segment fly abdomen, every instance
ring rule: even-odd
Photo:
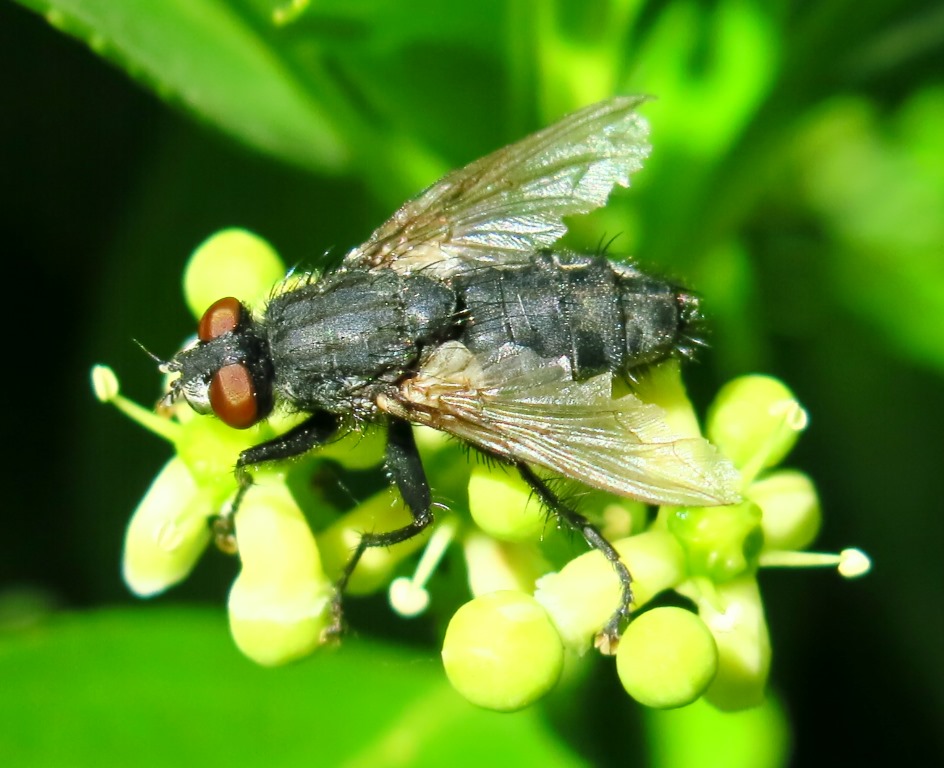
[[[454,286],[469,320],[460,339],[476,354],[489,354],[509,342],[529,348],[546,358],[568,357],[577,380],[605,371],[628,372],[634,368],[667,358],[685,344],[698,313],[695,299],[668,283],[648,276],[627,265],[619,265],[602,258],[565,254],[539,254],[529,265],[474,271],[456,278]]]

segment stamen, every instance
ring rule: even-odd
[[[421,615],[428,606],[430,599],[429,594],[425,587],[457,533],[459,526],[458,521],[453,517],[448,517],[435,528],[421,556],[413,577],[401,577],[394,580],[390,585],[388,594],[390,603],[394,610],[402,616],[411,617]]]
[[[844,578],[856,578],[867,573],[871,567],[871,559],[859,549],[851,548],[843,550],[839,554],[831,553],[803,552],[789,551],[772,551],[761,554],[759,561],[760,567],[798,567],[802,568],[829,567],[835,567]]]
[[[147,429],[172,443],[176,442],[180,436],[181,425],[167,418],[163,418],[121,395],[117,377],[111,367],[100,365],[95,365],[92,370],[91,377],[93,390],[97,399],[104,403],[112,404],[127,416]]]
[[[765,466],[772,452],[787,438],[790,433],[801,432],[808,426],[809,418],[807,411],[795,399],[785,399],[771,404],[769,411],[770,415],[780,419],[779,425],[772,430],[765,443],[741,469],[741,474],[745,489],[749,485]]]

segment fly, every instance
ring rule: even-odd
[[[561,500],[534,468],[547,469],[599,489],[654,504],[705,506],[738,501],[735,469],[702,438],[677,435],[666,423],[662,411],[630,394],[613,398],[613,378],[630,379],[649,365],[691,353],[701,318],[696,297],[683,289],[607,258],[550,250],[567,229],[562,218],[602,207],[615,185],[626,187],[649,153],[648,125],[635,111],[645,97],[617,97],[577,111],[553,125],[451,173],[405,204],[329,274],[288,282],[255,317],[237,298],[224,297],[208,308],[199,323],[198,342],[161,366],[177,374],[168,398],[183,398],[199,413],[213,413],[233,428],[248,428],[281,407],[309,415],[302,423],[279,437],[242,451],[235,468],[239,484],[234,511],[252,482],[249,467],[304,454],[346,429],[374,422],[387,426],[386,466],[413,518],[409,524],[393,531],[364,533],[339,579],[339,597],[365,550],[395,544],[420,534],[433,520],[430,489],[413,436],[412,423],[444,431],[516,469],[545,505],[611,562],[622,585],[622,598],[598,639],[602,648],[614,647],[632,601],[631,574],[611,544],[589,520]],[[335,629],[340,629],[340,601],[335,606]]]

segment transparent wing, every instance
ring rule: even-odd
[[[473,266],[524,262],[537,250],[551,246],[567,231],[562,217],[584,213],[604,205],[614,185],[628,186],[630,174],[640,169],[650,150],[647,123],[634,111],[647,97],[627,96],[600,102],[569,115],[554,124],[445,176],[416,198],[406,203],[362,245],[345,257],[347,267],[390,267],[405,272],[424,268],[443,278]]]
[[[583,382],[573,382],[565,361],[544,361],[526,349],[508,348],[493,362],[482,365],[460,344],[442,346],[415,379],[404,385],[401,416],[443,430],[505,458],[541,466],[597,488],[655,504],[702,506],[734,503],[740,500],[738,472],[702,437],[678,434],[667,425],[662,409],[629,395],[615,399],[611,396],[612,375],[606,373]]]

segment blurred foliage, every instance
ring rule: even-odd
[[[5,764],[118,761],[195,763],[224,756],[237,766],[270,749],[273,764],[478,764],[483,760],[569,764],[642,761],[652,765],[733,765],[733,753],[756,756],[752,765],[812,765],[918,756],[927,764],[944,758],[939,719],[944,707],[944,522],[938,437],[944,427],[944,66],[944,7],[928,0],[788,2],[784,0],[555,1],[321,0],[22,0],[0,5],[4,233],[14,270],[7,322],[8,396],[8,436],[6,530],[1,549],[0,661],[5,697],[0,756]],[[126,601],[117,568],[125,519],[167,453],[88,395],[87,371],[93,361],[111,362],[137,400],[156,399],[159,379],[131,337],[166,355],[192,330],[177,284],[186,255],[208,234],[230,224],[254,229],[303,266],[359,242],[399,203],[442,174],[586,103],[619,92],[652,92],[653,157],[634,188],[597,214],[574,222],[571,243],[593,250],[601,241],[699,289],[711,311],[711,350],[688,372],[697,400],[734,375],[755,369],[782,377],[807,407],[814,421],[795,458],[820,486],[824,509],[823,549],[859,544],[877,565],[869,579],[849,585],[826,573],[764,577],[774,646],[774,684],[782,705],[721,726],[694,713],[640,714],[592,668],[573,681],[568,700],[510,717],[476,713],[443,687],[435,626],[391,620],[383,601],[350,601],[355,632],[343,652],[272,673],[239,661],[225,634],[222,603],[235,566],[221,556],[202,565],[197,578],[164,600],[190,609],[105,610],[100,607]],[[49,26],[89,46],[92,56]]]
[[[447,684],[436,658],[363,640],[333,653],[326,653],[301,666],[269,671],[255,666],[233,648],[220,647],[214,638],[226,632],[225,622],[203,611],[151,608],[61,616],[44,627],[23,632],[5,644],[0,667],[6,687],[23,695],[4,697],[0,706],[7,735],[0,750],[6,765],[54,764],[79,765],[132,763],[138,765],[258,764],[261,759],[268,765],[364,765],[485,763],[501,757],[523,763],[534,760],[548,766],[577,766],[580,760],[560,744],[536,711],[514,720],[478,709],[456,696]],[[346,693],[366,668],[370,668],[370,700]],[[54,724],[34,717],[37,708],[57,715]],[[73,690],[66,696],[59,688],[66,678]],[[311,706],[291,705],[311,699]]]

